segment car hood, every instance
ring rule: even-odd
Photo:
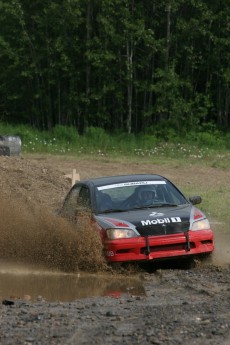
[[[98,223],[103,229],[114,228],[131,228],[138,232],[142,236],[155,236],[179,233],[188,231],[190,228],[193,221],[200,219],[205,218],[205,215],[199,210],[190,204],[180,206],[151,208],[145,209],[130,210],[125,212],[116,212],[104,214],[97,215],[96,219]]]

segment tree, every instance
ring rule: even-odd
[[[12,122],[24,122],[43,129],[50,129],[57,124],[75,126],[80,133],[84,133],[88,126],[100,127],[110,131],[124,131],[130,134],[164,126],[165,121],[177,131],[180,132],[210,121],[225,128],[229,128],[230,87],[229,82],[229,47],[230,43],[229,2],[222,0],[217,1],[211,0],[113,0],[43,0],[0,0],[0,25],[1,29],[0,42],[0,119]]]

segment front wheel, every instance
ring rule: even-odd
[[[213,253],[211,252],[209,253],[203,253],[199,255],[197,255],[194,259],[197,263],[198,264],[207,264],[207,265],[212,263],[213,261]]]

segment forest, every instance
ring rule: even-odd
[[[88,127],[99,127],[111,133],[154,133],[172,130],[183,135],[191,130],[195,130],[203,126],[213,126],[221,130],[230,131],[230,0],[68,0],[0,0],[0,121],[12,124],[26,124],[41,130],[50,130],[57,125],[72,126],[82,135]]]

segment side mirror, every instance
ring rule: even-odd
[[[189,201],[190,201],[192,205],[196,205],[201,203],[202,201],[202,200],[201,196],[191,196],[193,197],[189,197]]]

